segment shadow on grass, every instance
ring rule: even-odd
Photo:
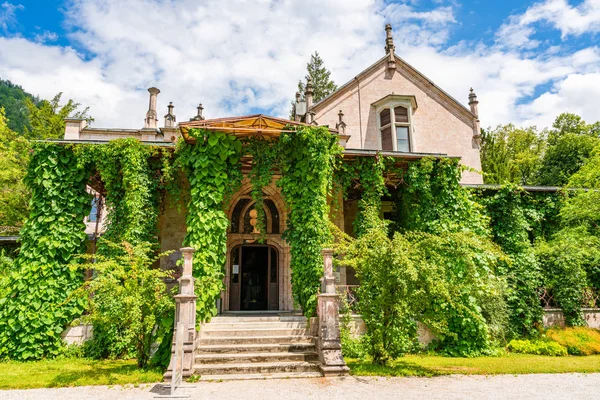
[[[400,359],[391,361],[384,365],[373,364],[370,360],[354,359],[346,359],[347,364],[350,369],[350,374],[360,376],[400,376],[423,377],[430,377],[444,375],[444,373],[432,368],[424,367],[408,361]]]

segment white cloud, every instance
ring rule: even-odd
[[[4,1],[0,6],[0,28],[3,32],[7,33],[12,26],[16,23],[16,10],[23,10],[24,6],[20,4],[14,4]]]
[[[58,36],[55,32],[45,31],[44,32],[40,34],[36,34],[34,37],[34,41],[37,43],[42,43],[53,42],[57,40],[58,40]]]
[[[393,23],[397,53],[460,101],[467,102],[468,87],[474,86],[479,97],[482,125],[487,126],[506,122],[545,124],[565,108],[581,110],[587,120],[600,120],[600,113],[585,105],[600,97],[591,87],[577,96],[578,82],[594,83],[600,68],[600,49],[592,47],[572,53],[560,46],[527,52],[516,49],[533,46],[527,44],[530,33],[524,31],[519,39],[513,34],[514,46],[502,44],[487,46],[480,42],[463,42],[448,48],[448,37],[456,25],[455,6],[441,4],[436,8],[420,12],[418,1],[405,4],[386,4],[379,0],[332,0],[325,2],[314,0],[257,0],[253,1],[207,0],[201,3],[194,0],[164,1],[136,0],[72,0],[67,17],[71,30],[70,37],[85,56],[72,48],[29,41],[22,38],[0,38],[0,77],[14,81],[33,93],[49,98],[59,91],[91,108],[97,126],[141,128],[147,105],[147,86],[160,87],[159,106],[164,112],[169,101],[174,101],[179,122],[192,117],[199,102],[204,103],[206,117],[248,114],[257,109],[267,109],[272,115],[287,116],[298,78],[304,77],[306,63],[312,51],[319,51],[336,82],[343,84],[383,55],[385,22]],[[535,90],[540,84],[552,89],[537,96]],[[523,16],[512,16],[510,21],[521,21]],[[526,23],[517,27],[531,29]]]

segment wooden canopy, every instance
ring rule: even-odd
[[[262,114],[255,114],[246,116],[221,118],[204,120],[196,120],[180,123],[179,127],[186,142],[194,142],[195,138],[191,137],[188,133],[190,128],[197,128],[209,130],[214,130],[233,134],[239,137],[244,137],[258,135],[274,137],[278,137],[282,132],[292,132],[287,128],[290,126],[308,126],[307,124],[286,119],[273,117]]]

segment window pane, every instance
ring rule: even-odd
[[[396,129],[396,135],[398,140],[402,139],[407,140],[408,140],[408,127],[404,126],[397,126]]]
[[[88,222],[96,222],[97,220],[98,208],[99,202],[99,198],[97,197],[93,197],[92,200],[90,213],[88,217]]]
[[[382,127],[386,125],[390,124],[391,120],[391,116],[390,111],[389,109],[385,109],[380,112],[380,126]]]
[[[391,127],[388,127],[381,130],[381,138],[382,150],[387,151],[393,151],[393,141]]]
[[[399,139],[397,141],[397,151],[404,152],[410,152],[409,144],[409,140]]]
[[[404,107],[400,106],[398,106],[394,108],[395,117],[395,121],[396,123],[401,122],[408,123],[408,109]]]

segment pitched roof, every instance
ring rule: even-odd
[[[449,94],[434,83],[427,77],[400,57],[394,54],[396,62],[396,64],[416,75],[430,84],[432,88],[456,106],[460,111],[468,113],[469,116],[476,117],[469,109]],[[370,66],[358,74],[353,78],[340,87],[334,92],[317,103],[313,105],[313,109],[316,108],[333,100],[341,93],[348,88],[358,79],[362,78],[376,69],[382,64],[387,62],[391,57],[387,54]]]

